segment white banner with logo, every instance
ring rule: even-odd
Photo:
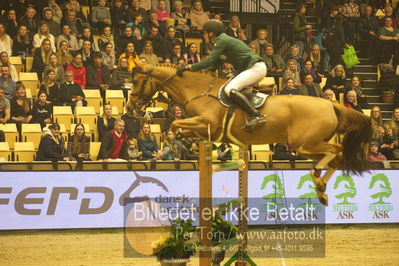
[[[189,198],[197,198],[199,194],[199,173],[195,171],[189,171],[105,172],[0,172],[0,230],[23,229],[86,228],[123,227],[124,221],[124,198],[139,198],[143,197],[154,198],[158,202],[176,200],[183,201]],[[328,184],[326,193],[329,197],[329,205],[326,211],[326,223],[399,223],[399,213],[397,209],[399,205],[399,171],[389,170],[379,170],[364,174],[362,177],[344,175],[341,171],[333,176]],[[318,203],[309,171],[295,171],[249,171],[249,197],[263,199],[267,202],[275,200],[283,202],[285,198],[297,198]],[[220,198],[236,198],[238,194],[238,171],[230,171],[213,174],[213,196]]]

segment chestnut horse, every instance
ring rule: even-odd
[[[316,192],[321,203],[328,205],[328,198],[325,192],[326,184],[336,169],[341,166],[350,173],[359,174],[367,170],[365,159],[368,146],[372,133],[372,125],[370,119],[361,113],[324,99],[306,96],[274,95],[269,97],[260,110],[267,118],[266,123],[248,131],[241,128],[246,122],[248,115],[239,108],[234,111],[228,123],[226,121],[227,108],[221,105],[217,97],[219,88],[225,83],[227,79],[217,78],[212,72],[204,71],[195,72],[187,71],[180,77],[176,75],[177,67],[169,64],[161,64],[156,66],[146,65],[141,65],[139,70],[134,70],[133,81],[134,86],[127,106],[130,110],[143,107],[157,91],[165,91],[177,103],[184,106],[189,118],[174,121],[171,126],[173,130],[180,129],[183,134],[196,136],[218,142],[226,135],[229,141],[237,145],[242,146],[261,144],[282,143],[286,142],[302,156],[318,162],[311,173],[316,186]],[[344,134],[342,145],[329,143],[330,139],[337,133]],[[322,178],[321,169],[328,169]]]

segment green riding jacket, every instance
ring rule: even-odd
[[[213,70],[217,69],[222,61],[221,57],[222,55],[226,56],[226,62],[232,64],[234,67],[235,71],[239,73],[252,67],[255,63],[263,61],[263,59],[257,55],[243,42],[235,38],[229,36],[222,32],[216,39],[212,53],[208,57],[202,61],[198,63],[193,64],[191,68],[192,71],[197,71],[202,69]]]

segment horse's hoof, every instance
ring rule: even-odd
[[[321,184],[318,183],[316,186],[317,190],[324,193],[326,190],[326,184],[322,179],[319,181],[323,183]]]
[[[324,194],[320,197],[319,198],[320,203],[326,206],[327,208],[328,206],[328,195],[327,195],[323,193]]]

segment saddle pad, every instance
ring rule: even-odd
[[[268,96],[268,95],[263,93],[257,92],[253,92],[251,88],[247,88],[241,91],[246,97],[247,95],[247,97],[254,108],[258,108],[262,106],[265,102]],[[234,105],[230,100],[230,99],[226,94],[224,90],[225,86],[231,81],[229,79],[226,83],[221,86],[218,93],[218,97],[221,104],[227,108],[233,105]]]

